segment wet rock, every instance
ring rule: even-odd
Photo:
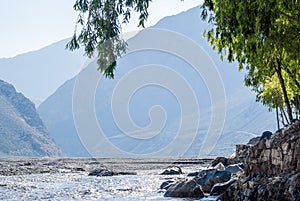
[[[296,190],[292,183],[292,177],[278,176],[256,175],[255,177],[251,177],[245,181],[238,181],[229,186],[225,192],[219,197],[223,201],[248,200],[263,201],[267,200],[274,201],[281,200],[288,201],[292,201],[299,200],[300,196],[299,187],[299,180],[296,186]]]
[[[211,196],[216,196],[220,195],[226,191],[227,189],[228,188],[234,183],[237,181],[234,179],[227,182],[223,183],[218,183],[214,185],[210,193]]]
[[[225,166],[229,165],[228,164],[228,159],[225,157],[218,157],[211,162],[211,166],[214,167],[220,163],[221,163]]]
[[[224,167],[223,163],[219,162],[221,163],[219,163],[213,168],[216,170],[221,171],[225,170],[225,165]]]
[[[114,172],[106,169],[97,169],[92,171],[87,175],[90,176],[113,176],[114,174]]]
[[[176,181],[172,180],[168,180],[166,181],[165,181],[161,184],[160,189],[163,189],[168,190],[168,188]]]
[[[170,186],[164,195],[166,197],[187,198],[203,198],[204,196],[204,194],[202,190],[200,185],[193,179],[183,179],[179,181],[178,181]]]
[[[197,176],[200,178],[204,177],[208,172],[216,170],[213,168],[209,168],[211,169],[202,169]]]
[[[197,183],[201,185],[202,189],[205,193],[210,193],[211,190],[213,186],[217,183],[221,183],[229,181],[231,178],[231,173],[228,171],[227,171],[209,170],[204,176],[200,177],[195,177],[195,179],[197,182]]]
[[[162,175],[175,175],[182,174],[183,173],[180,167],[176,166],[172,167],[163,171],[161,174]]]
[[[114,172],[108,170],[104,170],[100,172],[97,176],[113,176],[114,174]]]
[[[135,172],[114,172],[114,174],[119,175],[137,175],[137,173]]]
[[[85,169],[80,167],[78,167],[73,170],[77,171],[85,171]]]
[[[226,166],[225,170],[231,172],[232,174],[236,174],[240,172],[241,174],[243,171],[243,170],[240,164],[236,164],[232,165]]]
[[[189,177],[193,177],[198,176],[200,172],[191,172],[193,173],[188,173],[187,176]]]

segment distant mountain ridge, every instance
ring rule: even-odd
[[[27,98],[20,93],[17,93],[15,89],[12,85],[0,80],[0,150],[0,156],[36,157],[45,156],[55,156],[53,157],[63,156],[63,154],[51,138],[47,130],[35,109],[35,105]]]
[[[0,59],[0,79],[4,80],[14,85],[15,88],[31,100],[37,103],[44,100],[53,93],[54,93],[56,89],[68,79],[69,79],[76,75],[79,71],[81,66],[86,59],[83,55],[82,48],[74,52],[64,49],[69,39],[65,39],[36,51],[25,53],[12,58],[6,58]]]
[[[169,142],[176,133],[176,126],[179,121],[180,110],[178,108],[178,103],[162,89],[157,89],[143,88],[144,92],[138,92],[133,96],[128,109],[134,121],[141,127],[149,125],[148,109],[155,105],[162,105],[168,114],[166,125],[161,136],[157,136],[144,143],[124,135],[117,126],[113,119],[110,100],[115,87],[123,76],[135,67],[150,64],[157,64],[170,67],[184,77],[194,89],[199,102],[199,106],[201,113],[201,121],[197,136],[186,154],[189,156],[197,156],[204,140],[211,116],[209,92],[201,78],[197,77],[194,71],[188,69],[188,64],[163,52],[150,50],[144,50],[146,51],[129,54],[119,60],[115,78],[114,80],[102,79],[99,84],[95,93],[95,112],[100,125],[107,135],[106,137],[118,147],[126,151],[138,154],[147,153],[162,147]],[[243,85],[243,75],[239,73],[236,66],[225,61],[221,62],[218,55],[201,36],[204,29],[209,25],[200,20],[200,10],[198,7],[179,14],[175,16],[167,17],[158,22],[153,28],[169,30],[179,33],[193,40],[206,51],[214,62],[224,83],[225,91],[227,97],[225,126],[220,138],[215,140],[217,144],[211,155],[228,155],[234,152],[234,146],[238,143],[244,143],[254,136],[259,135],[266,129],[275,129],[275,123],[274,115],[268,112],[266,108],[259,103],[255,103],[255,95],[247,88]],[[75,128],[72,110],[72,100],[74,85],[76,76],[58,88],[58,90],[39,106],[38,111],[54,139],[64,152],[70,156],[90,156],[82,143]],[[133,41],[143,39],[143,31],[139,32],[133,39],[129,39]],[[93,68],[98,67],[92,62]],[[188,129],[185,133],[189,134]]]

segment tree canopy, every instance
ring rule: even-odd
[[[116,59],[126,51],[126,44],[120,37],[121,29],[121,25],[129,22],[132,12],[136,12],[139,13],[139,26],[145,27],[143,26],[148,17],[148,9],[150,0],[76,0],[76,1],[73,7],[75,11],[79,12],[73,37],[67,45],[66,48],[72,50],[78,49],[81,44],[84,48],[86,55],[90,57],[96,53],[98,58],[97,62],[100,70],[109,78],[114,78],[114,71],[116,67]]]
[[[238,61],[238,69],[246,71],[245,85],[251,87],[257,94],[257,100],[268,106],[271,109],[281,110],[282,121],[289,123],[293,122],[294,117],[299,115],[300,109],[300,0],[294,0],[204,0],[201,10],[202,19],[207,21],[213,26],[203,34],[217,52],[218,51],[222,59],[226,58],[231,62]],[[117,58],[123,54],[126,50],[126,43],[120,38],[121,28],[122,24],[129,22],[132,12],[139,12],[139,26],[143,27],[148,15],[148,8],[151,0],[77,0],[73,8],[79,12],[74,34],[67,46],[68,49],[73,50],[78,49],[80,45],[84,46],[86,55],[90,57],[97,53],[99,69],[109,78],[113,78],[116,65]]]
[[[288,115],[287,119],[288,123],[292,122],[295,114],[300,110],[298,102],[300,86],[299,84],[300,74],[299,68],[300,50],[300,1],[296,0],[262,0],[249,1],[247,0],[205,0],[202,6],[202,18],[213,25],[211,29],[206,31],[204,35],[210,43],[219,53],[222,59],[225,57],[230,61],[237,61],[239,65],[239,70],[246,70],[245,84],[257,92],[257,99],[272,108],[278,108],[285,109]]]

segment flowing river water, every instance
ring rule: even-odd
[[[161,175],[160,173],[166,168],[175,165],[181,167],[183,172],[186,173],[197,171],[202,167],[206,167],[210,160],[196,159],[0,159],[0,200],[115,200],[119,201],[128,200],[152,200],[156,201],[163,200],[192,200],[188,199],[164,198],[164,192],[159,189],[161,183],[171,178],[177,178],[186,177],[186,174],[178,175]],[[89,172],[98,168],[103,168],[103,167],[117,171],[128,171],[136,173],[136,175],[120,175],[105,177],[88,176]],[[206,197],[200,200],[206,201],[209,200],[216,200],[216,197]]]

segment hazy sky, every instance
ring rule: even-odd
[[[26,52],[39,49],[52,43],[72,36],[74,29],[77,14],[72,7],[75,1],[76,0],[7,0],[9,1],[2,0],[0,8],[0,58],[7,57],[11,57]],[[179,0],[152,0],[149,11],[150,15],[146,27],[151,26],[158,22],[163,17],[176,14],[201,4],[202,0],[187,0],[183,1]],[[131,24],[124,28],[124,32],[136,30],[136,27],[138,23],[136,18],[134,18]]]

